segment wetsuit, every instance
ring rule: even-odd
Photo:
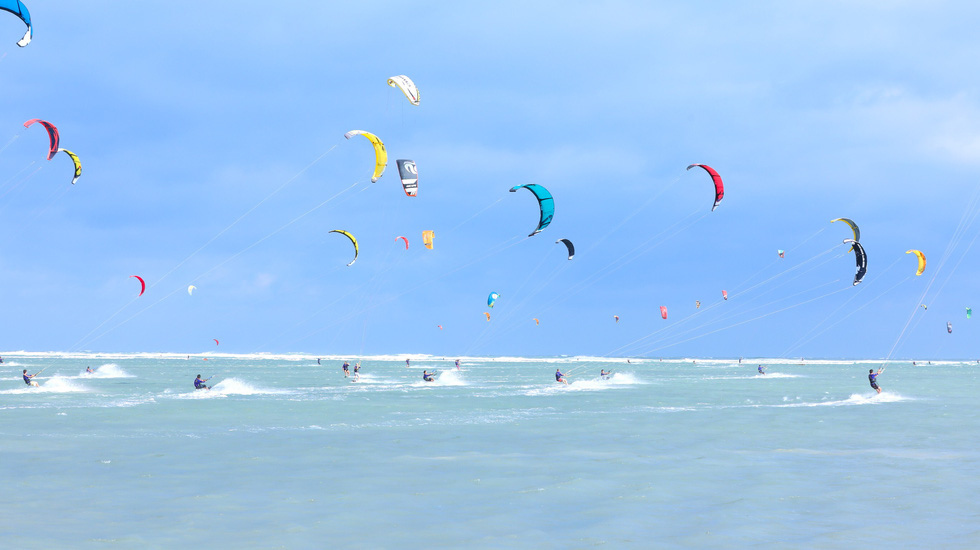
[[[561,382],[564,375],[559,371],[561,370],[556,370],[555,377],[557,382]]]
[[[32,384],[32,379],[31,381],[32,376],[27,374],[24,374],[23,377],[25,384],[30,385]]]
[[[761,374],[765,374],[764,370],[762,366],[759,366],[758,368],[758,372]]]
[[[208,389],[208,388],[205,384],[206,382],[207,381],[199,378],[196,378],[194,382],[195,389]]]
[[[879,388],[876,382],[877,373],[869,373],[868,377],[869,379],[870,384],[872,388],[878,390]]]
[[[432,374],[429,374],[424,372],[423,375],[423,380],[427,382],[435,381],[434,380]]]

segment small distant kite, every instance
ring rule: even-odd
[[[487,302],[488,307],[493,308],[496,301],[499,297],[499,294],[495,292],[491,292],[488,297]]]
[[[951,322],[947,322],[947,332],[951,334],[952,332],[952,326]]]
[[[528,190],[535,196],[539,203],[540,215],[539,223],[536,228],[529,236],[533,236],[542,231],[550,224],[553,218],[555,210],[553,197],[549,191],[543,186],[536,184],[525,184],[527,185],[516,186],[510,189],[510,192],[515,192],[519,189],[524,188]]]
[[[30,119],[23,124],[25,128],[28,128],[35,123],[41,124],[46,130],[49,136],[49,151],[47,156],[47,160],[51,160],[56,155],[59,150],[59,133],[57,128],[52,124],[46,121],[39,119]],[[1,3],[4,0],[0,0]]]
[[[925,304],[920,304],[920,308],[921,307],[925,310],[929,309],[927,308],[929,307]]]
[[[413,105],[418,106],[420,102],[420,94],[414,82],[406,75],[391,76],[387,81],[387,84],[392,87],[400,88],[406,97]]]
[[[668,316],[668,311],[666,307],[667,306],[660,306],[660,310],[662,318],[662,319],[666,320]]]
[[[358,256],[359,252],[359,248],[358,243],[355,237],[350,233],[346,231],[342,230],[331,230],[330,233],[338,233],[343,235],[347,237],[352,243],[354,247],[355,252],[354,257],[346,266],[351,266],[356,260]]]
[[[701,164],[691,164],[687,168],[687,171],[694,167],[701,167],[710,175],[715,187],[715,198],[713,206],[711,210],[714,211],[720,203],[724,196],[724,186],[721,178],[717,171],[707,165]]]
[[[217,339],[213,339],[215,342],[216,346],[219,345],[219,340]]]
[[[617,324],[621,318],[617,315],[614,315],[614,319]]]
[[[916,276],[921,276],[925,269],[926,265],[926,259],[923,253],[919,250],[907,250],[906,254],[914,253],[918,260],[918,265],[916,273]]]
[[[417,197],[418,187],[418,175],[417,168],[415,161],[403,159],[401,160],[396,160],[396,164],[405,194],[410,197]]]
[[[395,239],[396,240],[401,239],[404,241],[405,245],[405,249],[408,250],[409,248],[409,242],[407,238],[403,236],[400,236]]]
[[[722,293],[723,299],[727,301],[728,299],[728,295],[727,290],[722,290]]]
[[[537,327],[539,324],[539,319],[537,318],[533,318],[534,321]]]
[[[853,239],[844,239],[843,244],[852,243],[852,249],[855,253],[856,265],[856,272],[853,284],[855,286],[861,282],[867,271],[867,258],[863,246],[857,241]]]
[[[349,139],[357,135],[362,135],[371,142],[374,148],[376,159],[376,163],[372,178],[372,183],[376,182],[383,174],[388,160],[386,149],[382,141],[375,135],[365,131],[357,130],[353,130],[345,133],[345,138]]]
[[[972,308],[970,307],[966,307],[966,313],[967,319],[970,319],[972,316]]]
[[[778,253],[779,258],[785,258],[785,250],[780,249],[779,248]]]
[[[193,285],[189,285],[187,289],[188,294],[192,296],[194,289],[195,291],[197,287]]]
[[[79,178],[82,172],[81,162],[78,156],[73,152],[63,148],[59,148],[56,152],[63,152],[66,154],[72,159],[74,167],[74,175],[71,184],[75,184]]]
[[[437,325],[437,327],[441,330],[443,330],[443,326],[441,325]]]
[[[146,286],[144,279],[142,277],[135,275],[131,275],[130,278],[137,278],[141,285],[141,289],[139,295],[138,293],[138,297],[143,295],[142,294],[144,293]]]
[[[32,30],[31,17],[28,8],[19,0],[0,0],[0,11],[6,11],[16,16],[22,20],[27,27],[27,31],[21,40],[17,41],[18,47],[24,47],[29,44],[32,38]]]
[[[572,260],[574,256],[575,251],[574,247],[572,243],[569,239],[563,239],[556,240],[555,243],[564,243],[568,251],[568,260]]]
[[[484,316],[485,315],[488,322],[490,321],[491,317],[489,312],[484,312]]]
[[[434,231],[430,230],[423,230],[423,240],[424,246],[428,249],[433,249]]]

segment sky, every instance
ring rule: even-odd
[[[973,70],[980,42],[972,27],[980,8],[968,2],[765,2],[727,6],[711,2],[570,2],[425,3],[205,2],[190,8],[170,2],[89,1],[82,4],[29,0],[35,39],[24,49],[14,45],[25,30],[18,18],[0,11],[0,232],[0,350],[213,353],[387,354],[662,357],[978,358],[979,319],[966,319],[966,308],[980,305],[977,207],[980,190],[980,74]],[[49,139],[32,118],[46,119],[59,127],[62,146],[80,155],[84,173],[74,186],[68,156],[45,160]],[[544,185],[555,196],[555,219],[543,232],[528,238],[540,215],[532,194],[508,189],[530,183]],[[867,276],[854,287],[855,259],[841,240],[853,236],[840,217],[857,221],[868,258]],[[377,134],[386,144],[390,163],[381,179],[370,183],[375,157],[368,140],[343,136],[355,128]],[[394,160],[414,159],[419,169],[419,196],[404,196]],[[392,75],[409,75],[421,92],[419,107],[385,82]],[[714,212],[711,179],[691,163],[709,164],[725,179],[725,197]],[[349,230],[359,241],[359,256],[351,267],[352,244],[333,229]],[[929,263],[920,277],[909,249],[923,250]],[[434,249],[422,247],[423,230],[435,231]],[[561,237],[575,242],[576,256],[568,261]],[[501,295],[492,310],[486,306],[489,292]]]

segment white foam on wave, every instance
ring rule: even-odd
[[[432,382],[427,382],[420,380],[411,384],[414,387],[436,387],[459,386],[469,385],[462,376],[462,373],[453,368],[449,370],[444,370],[434,374],[436,375]]]
[[[227,378],[212,385],[209,390],[195,390],[186,393],[178,394],[174,397],[181,398],[208,398],[225,397],[235,395],[258,395],[281,394],[292,393],[286,390],[280,390],[261,388],[252,385],[236,378]]]
[[[776,405],[778,407],[805,407],[838,406],[870,405],[906,401],[911,399],[892,392],[883,392],[880,394],[873,393],[853,394],[848,399],[816,402],[807,402]]]
[[[645,383],[636,378],[632,373],[615,373],[607,379],[598,378],[575,380],[570,382],[566,385],[558,382],[542,387],[534,387],[523,393],[528,396],[545,395],[549,395],[566,392],[587,391],[599,391],[613,389],[617,387],[637,385]]]
[[[801,378],[801,375],[789,374],[776,372],[776,373],[757,374],[750,378],[761,379],[786,378]]]
[[[111,363],[106,363],[96,368],[92,373],[84,372],[80,373],[78,377],[85,378],[97,378],[101,379],[118,378],[133,378],[135,376],[128,373],[121,368],[117,364]]]
[[[24,385],[18,389],[0,391],[0,394],[22,394],[39,392],[44,393],[69,393],[86,392],[90,390],[82,385],[74,383],[69,377],[55,375],[46,380],[42,379],[38,379],[39,387]]]

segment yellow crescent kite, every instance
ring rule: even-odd
[[[388,160],[385,147],[381,140],[375,135],[365,131],[357,130],[353,130],[345,133],[345,138],[349,139],[357,135],[362,135],[371,142],[374,147],[376,159],[376,163],[372,179],[372,183],[377,181],[383,174]]]
[[[924,255],[921,251],[912,249],[907,251],[906,254],[914,253],[917,257],[918,261],[918,266],[916,274],[918,276],[922,275],[925,269],[926,265],[926,259]]]

